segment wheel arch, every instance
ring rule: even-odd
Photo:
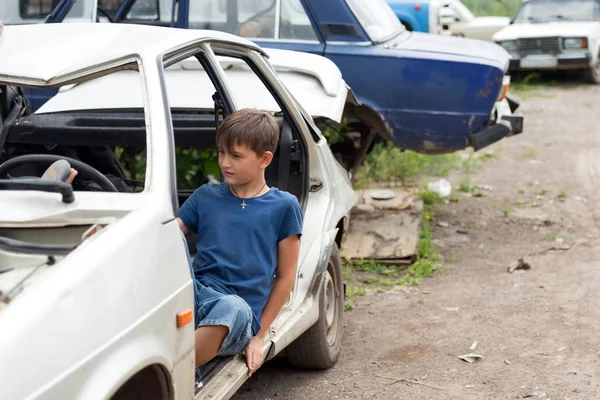
[[[174,392],[172,388],[172,378],[165,366],[157,363],[146,366],[134,373],[119,387],[115,388],[114,392],[109,398],[112,400],[125,400],[142,398],[146,400],[174,400]]]

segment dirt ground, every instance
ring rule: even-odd
[[[360,298],[356,308],[345,313],[345,334],[341,358],[335,367],[326,371],[297,371],[279,359],[267,363],[240,390],[235,399],[537,399],[600,399],[600,274],[598,230],[600,226],[600,87],[571,83],[562,83],[522,97],[521,114],[525,116],[525,133],[492,146],[497,159],[485,163],[472,174],[472,183],[492,186],[494,190],[481,190],[485,197],[465,197],[457,202],[436,206],[435,221],[449,223],[447,228],[435,226],[434,237],[444,258],[445,270],[425,280],[416,288],[397,287],[386,293],[376,293]],[[457,357],[469,353],[474,340],[478,342],[475,352],[484,358],[471,365]],[[531,266],[531,270],[508,273],[507,268],[522,256]],[[403,378],[429,385],[421,385],[399,380]]]

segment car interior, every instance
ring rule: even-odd
[[[82,170],[73,183],[74,190],[97,191],[140,192],[144,187],[146,144],[146,126],[143,112],[128,111],[124,112],[68,112],[52,114],[30,114],[10,123],[10,115],[21,98],[19,89],[3,86],[1,95],[0,119],[3,125],[0,134],[0,179],[32,177],[41,177],[50,164],[60,158],[70,161],[76,160],[90,167]],[[209,176],[200,165],[193,177],[186,175],[185,168],[179,168],[190,149],[201,150],[214,150],[216,133],[215,115],[207,113],[177,112],[173,111],[172,116],[177,158],[178,180],[178,198],[181,205],[197,186],[216,180],[220,182],[220,176]],[[304,180],[301,173],[301,149],[290,125],[281,114],[275,117],[281,127],[279,143],[272,162],[266,171],[267,185],[294,193],[301,201]],[[96,170],[113,185],[113,190],[90,170]],[[216,162],[216,152],[209,152],[209,161]],[[15,159],[25,158],[24,162],[14,163]]]

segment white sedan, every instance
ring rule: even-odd
[[[507,50],[511,56],[509,70],[514,71],[559,70],[580,70],[585,80],[591,83],[600,83],[600,6],[597,0],[526,0],[522,4],[518,13],[512,24],[494,35],[493,40]]]
[[[197,186],[220,176],[211,161],[216,129],[225,114],[249,105],[273,111],[281,127],[280,143],[273,164],[267,169],[267,183],[297,195],[304,213],[303,233],[295,286],[262,345],[267,360],[284,350],[291,363],[304,368],[329,368],[337,361],[342,341],[343,285],[339,249],[354,199],[347,172],[336,162],[326,142],[301,103],[310,106],[310,91],[323,117],[339,119],[349,92],[343,80],[324,62],[302,62],[293,53],[273,67],[259,47],[249,41],[220,32],[172,29],[118,24],[43,24],[28,26],[7,26],[0,38],[0,124],[0,238],[0,399],[153,399],[228,398],[247,380],[247,367],[241,356],[216,359],[204,368],[204,387],[196,393],[194,387],[193,287],[185,248],[175,219],[179,206]],[[27,115],[22,87],[63,89],[34,115]],[[73,185],[37,177],[56,159],[65,159],[80,172]],[[286,88],[275,72],[278,68],[291,87]],[[297,64],[298,74],[287,60]]]

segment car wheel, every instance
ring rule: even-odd
[[[317,322],[287,347],[286,354],[288,361],[295,367],[307,369],[324,369],[332,367],[336,362],[341,350],[343,331],[343,283],[341,262],[338,246],[334,243],[330,256],[327,271],[325,275],[325,283],[319,297],[319,318]]]
[[[599,59],[592,67],[593,68],[586,69],[583,73],[583,77],[586,82],[594,84],[599,84],[600,82],[600,56]]]

